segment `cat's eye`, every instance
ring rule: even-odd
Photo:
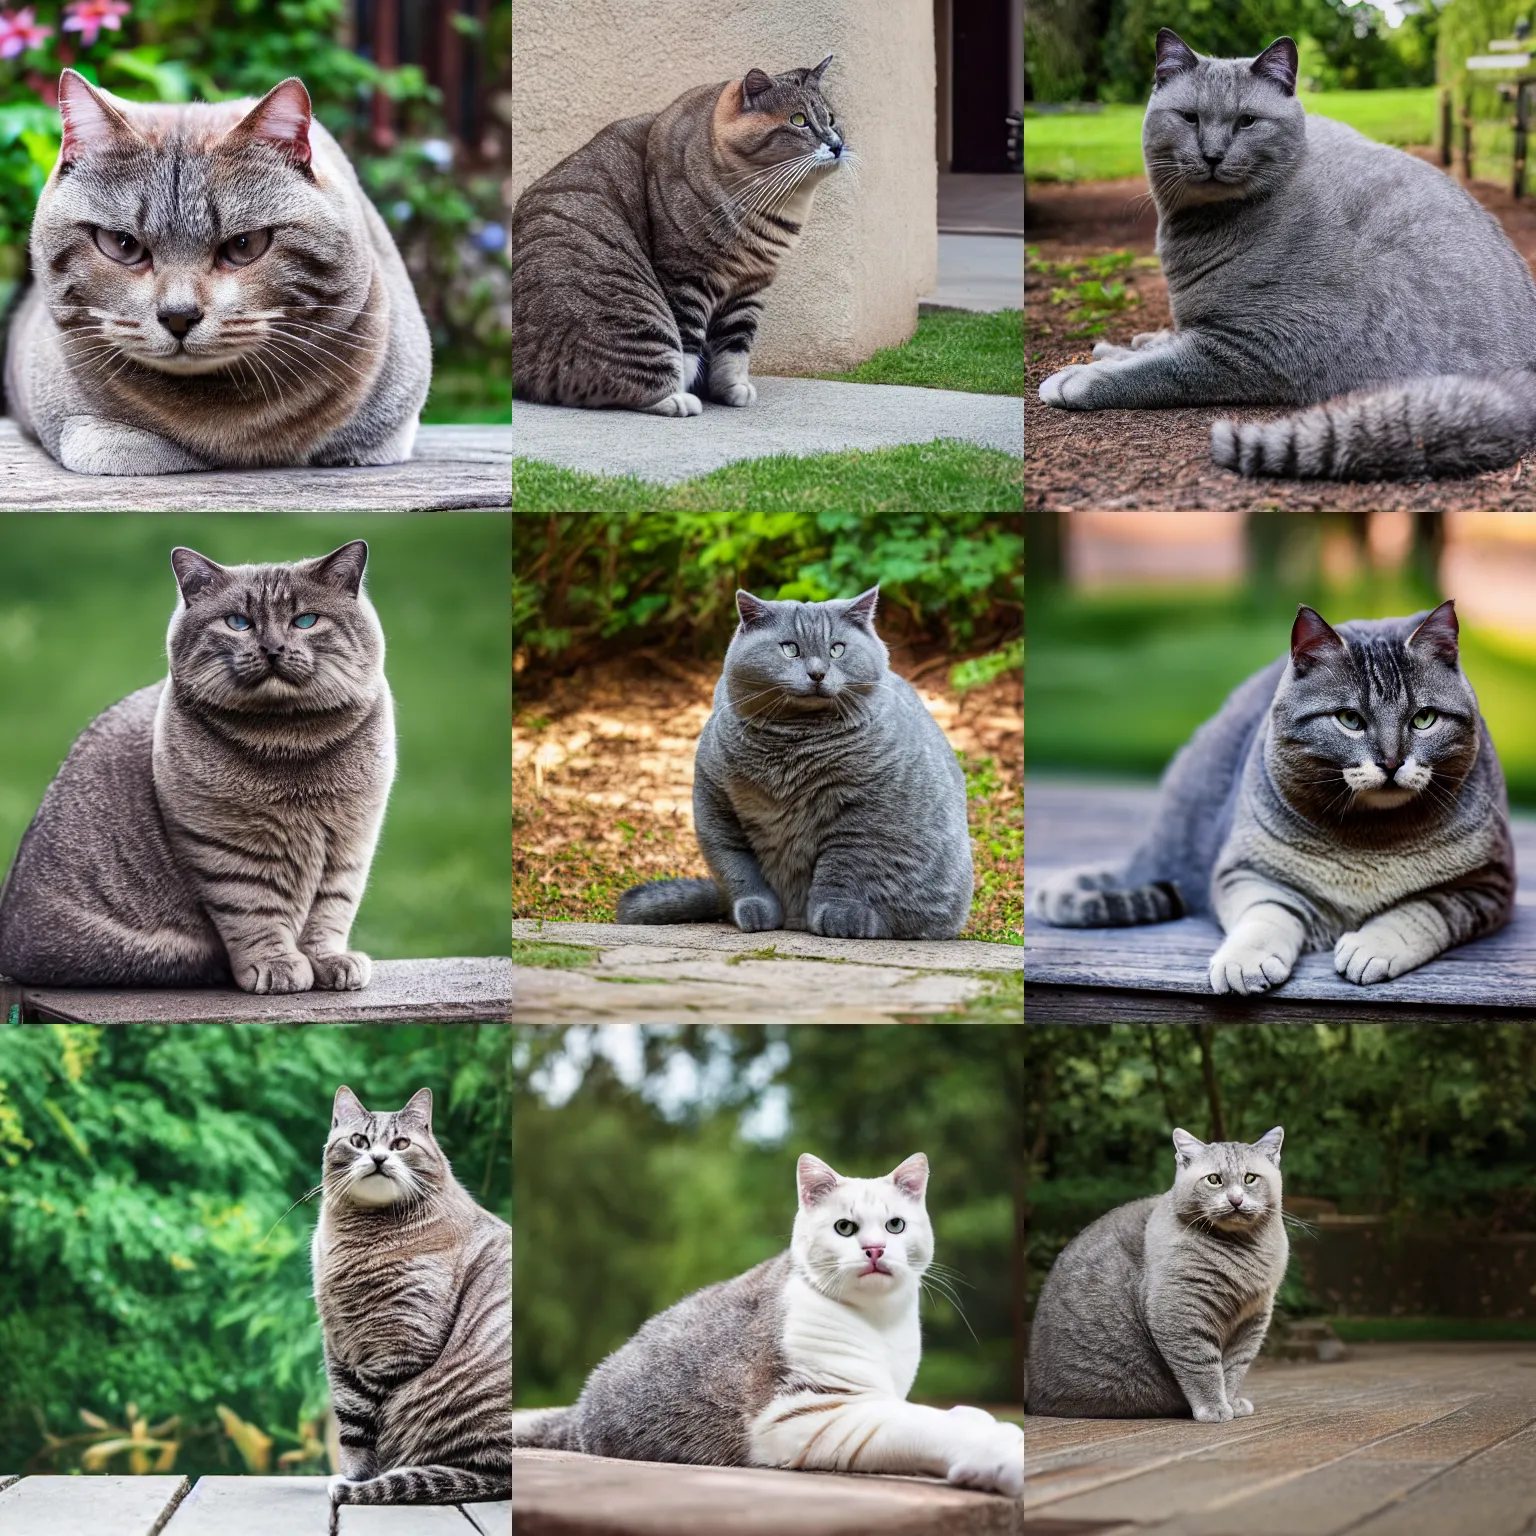
[[[305,613],[296,616],[292,621],[293,626],[302,629],[308,629],[313,627],[317,621],[318,615],[311,613]]]
[[[1362,731],[1365,726],[1365,720],[1359,712],[1351,709],[1346,709],[1337,712],[1335,717],[1339,724],[1349,731]]]
[[[798,657],[800,653],[798,645],[793,642],[781,642],[780,647],[784,655],[791,658]]]
[[[142,242],[132,234],[122,231],[113,231],[97,227],[94,232],[95,243],[102,253],[120,264],[135,265],[144,260],[148,253]]]
[[[789,122],[794,126],[799,127],[803,127],[807,126],[808,120],[805,114],[801,113],[795,113],[790,117]]]
[[[1243,114],[1237,120],[1237,128],[1242,129],[1251,128],[1257,120],[1253,115]]]
[[[1198,121],[1198,113],[1186,111],[1181,111],[1180,114],[1187,123],[1196,124]]]
[[[1258,1176],[1252,1172],[1246,1172],[1244,1178],[1244,1183],[1250,1185],[1256,1182]]]
[[[391,1149],[398,1152],[407,1149],[411,1144],[408,1138],[402,1136],[394,1139],[391,1143]]]
[[[231,629],[237,631],[244,631],[251,628],[251,621],[243,615],[232,613],[225,616],[225,623]]]
[[[885,1227],[888,1232],[895,1233],[899,1233],[903,1231],[906,1224],[904,1219],[899,1217],[893,1217],[886,1222]]]
[[[230,266],[241,267],[248,265],[265,253],[271,242],[271,230],[259,230],[239,234],[224,242],[219,248],[218,257]]]
[[[830,655],[835,658],[843,655],[846,649],[845,643],[840,642],[834,642],[830,647]]]
[[[350,1143],[353,1147],[361,1150],[369,1147],[370,1143],[368,1137],[360,1133],[354,1133],[349,1139]]]
[[[1206,1182],[1213,1186],[1219,1186],[1222,1182],[1222,1176],[1218,1173],[1213,1173],[1206,1176]]]
[[[846,1237],[853,1236],[858,1230],[857,1222],[844,1218],[837,1221],[834,1225],[834,1231],[839,1235]]]
[[[1426,730],[1435,724],[1438,718],[1437,712],[1431,708],[1425,708],[1416,713],[1412,720],[1413,728],[1420,730]]]

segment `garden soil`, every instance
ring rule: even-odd
[[[1026,400],[1026,505],[1035,510],[1139,509],[1144,510],[1434,511],[1536,510],[1536,453],[1510,469],[1462,480],[1365,484],[1244,478],[1214,466],[1209,455],[1209,425],[1221,416],[1251,421],[1275,416],[1276,410],[1231,407],[1140,411],[1075,412],[1045,407],[1036,393],[1041,380],[1068,363],[1090,361],[1092,340],[1071,335],[1070,302],[1052,298],[1052,279],[1031,274],[1026,293],[1026,326],[1029,348]],[[1157,223],[1143,178],[1072,185],[1032,184],[1027,188],[1027,240],[1042,262],[1080,261],[1122,249],[1144,258],[1152,257]],[[1135,302],[1109,320],[1101,339],[1127,344],[1133,334],[1171,325],[1165,281],[1150,264],[1118,272]],[[1515,246],[1536,268],[1536,194],[1516,202],[1506,187],[1476,182],[1470,190],[1501,222]]]

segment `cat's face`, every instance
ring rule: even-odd
[[[444,1186],[448,1166],[431,1130],[432,1096],[430,1089],[419,1089],[402,1109],[392,1112],[368,1111],[347,1086],[337,1089],[324,1156],[323,1185],[327,1202],[371,1208],[419,1202]]]
[[[1476,697],[1459,664],[1457,619],[1449,600],[1429,614],[1375,624],[1346,624],[1337,632],[1313,610],[1302,606],[1293,627],[1291,661],[1271,708],[1268,762],[1277,781],[1298,806],[1326,816],[1391,812],[1421,804],[1431,809],[1464,779],[1476,762],[1479,748],[1479,719]]]
[[[908,1158],[884,1179],[845,1179],[822,1161],[806,1153],[799,1158],[797,1170],[799,1200],[791,1244],[792,1252],[820,1291],[834,1299],[860,1306],[917,1285],[933,1258],[933,1232],[924,1204],[928,1173],[927,1157],[920,1153]]]
[[[752,68],[741,82],[728,85],[717,105],[714,120],[714,141],[728,174],[780,169],[781,175],[770,179],[776,191],[786,191],[792,166],[805,175],[819,175],[836,168],[846,150],[835,112],[822,93],[822,76],[831,60],[831,55],[814,69],[794,69],[774,77]],[[743,190],[739,183],[730,182],[739,193]]]
[[[1176,1211],[1184,1222],[1231,1232],[1249,1230],[1281,1210],[1282,1192],[1280,1161],[1283,1128],[1275,1127],[1254,1143],[1228,1142],[1204,1143],[1180,1128],[1173,1131],[1176,1161],[1173,1196]]]
[[[33,266],[73,368],[105,379],[133,363],[161,374],[192,375],[230,369],[279,398],[313,375],[363,370],[358,340],[346,332],[369,291],[371,265],[359,244],[360,229],[319,180],[312,162],[310,101],[301,81],[285,80],[260,101],[182,106],[125,102],[66,69],[59,84],[64,136],[60,159],[39,200],[33,238]]]
[[[736,713],[762,723],[821,715],[832,721],[850,721],[860,702],[881,686],[888,667],[888,653],[873,629],[878,587],[855,598],[814,603],[761,600],[742,590],[736,594],[740,625],[728,649],[724,668],[730,695]]]
[[[1174,208],[1257,195],[1271,188],[1295,161],[1305,144],[1305,112],[1295,96],[1297,50],[1290,38],[1280,38],[1253,61],[1200,58],[1166,27],[1157,34],[1157,75],[1144,120],[1143,146],[1148,178],[1163,207]]]
[[[182,597],[169,625],[167,641],[172,680],[184,697],[223,710],[303,714],[352,708],[373,699],[382,674],[384,641],[376,615],[361,589],[368,545],[358,539],[319,559],[291,564],[224,567],[188,548],[174,549],[171,562]]]

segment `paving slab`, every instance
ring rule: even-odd
[[[514,401],[512,442],[515,455],[585,473],[634,476],[667,485],[706,474],[735,461],[778,455],[797,457],[854,449],[866,451],[948,438],[1023,456],[1023,404],[1020,398],[901,386],[841,383],[823,379],[755,377],[759,398],[753,406],[737,409],[705,401],[702,416],[669,419],[632,411],[592,410]],[[1005,242],[1021,253],[1019,241]]]
[[[28,1476],[0,1491],[0,1531],[7,1536],[159,1536],[171,1514],[188,1490],[188,1478],[168,1475],[126,1476]]]
[[[0,510],[231,511],[492,510],[510,505],[512,437],[510,425],[429,425],[421,427],[411,460],[399,465],[359,468],[210,471],[153,476],[97,476],[76,474],[62,468],[37,444],[24,437],[13,418],[0,418]]]
[[[1002,235],[956,234],[939,233],[938,287],[919,301],[922,308],[956,308],[982,312],[992,312],[1007,309],[1022,310],[1024,289],[1024,246],[1021,238]]]
[[[940,234],[992,234],[1023,238],[1025,213],[1024,180],[1023,175],[940,172],[938,178],[938,226]]]

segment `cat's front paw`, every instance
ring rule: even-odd
[[[255,994],[289,994],[311,990],[314,985],[314,972],[309,959],[300,954],[264,960],[243,962],[235,967],[235,979],[240,989]]]
[[[335,953],[309,955],[314,976],[313,984],[316,989],[335,990],[360,990],[367,987],[371,979],[371,959],[363,952],[343,951]]]
[[[770,892],[739,897],[732,906],[732,920],[741,932],[758,932],[782,928],[783,916],[782,907],[777,897]]]
[[[1229,939],[1220,946],[1209,964],[1209,978],[1212,991],[1219,994],[1235,993],[1242,995],[1262,993],[1284,982],[1290,974],[1293,961],[1267,944],[1238,937]]]
[[[952,1460],[946,1472],[946,1480],[952,1485],[1020,1497],[1023,1491],[1024,1458],[1023,1454],[1024,1434],[1021,1426],[991,1419],[990,1415],[981,1414],[987,1423],[976,1423],[959,1455]],[[967,1409],[966,1413],[978,1413],[982,1411]]]
[[[1193,1407],[1193,1416],[1196,1421],[1204,1423],[1223,1422],[1230,1422],[1236,1416],[1232,1404],[1224,1402],[1217,1405],[1198,1405]]]
[[[1105,398],[1107,376],[1123,364],[1123,358],[1118,354],[1113,357],[1104,357],[1094,363],[1069,365],[1044,380],[1039,387],[1039,397],[1045,404],[1066,409],[1091,410],[1101,408],[1109,402]]]
[[[67,417],[61,428],[58,459],[63,468],[76,473],[101,476],[152,475],[203,470],[209,466],[178,445],[147,430],[86,416]]]
[[[688,417],[701,415],[703,410],[702,401],[695,395],[685,392],[676,392],[649,406],[642,408],[648,413],[671,417]]]
[[[1101,341],[1094,344],[1092,354],[1095,359],[1112,358],[1129,358],[1135,355],[1131,347]]]
[[[884,936],[886,932],[885,924],[877,912],[866,903],[846,899],[811,902],[808,918],[808,928],[812,933],[830,937],[874,939]]]
[[[756,403],[758,395],[754,384],[748,381],[741,381],[712,394],[712,398],[722,404],[734,407],[745,407]]]
[[[1388,914],[1371,920],[1358,930],[1343,934],[1335,944],[1334,961],[1337,973],[1356,984],[1367,985],[1392,979],[1424,963],[1441,952],[1441,946],[1429,936],[1415,932]]]
[[[1228,1401],[1234,1417],[1251,1416],[1254,1412],[1254,1406],[1251,1400],[1239,1397]]]

